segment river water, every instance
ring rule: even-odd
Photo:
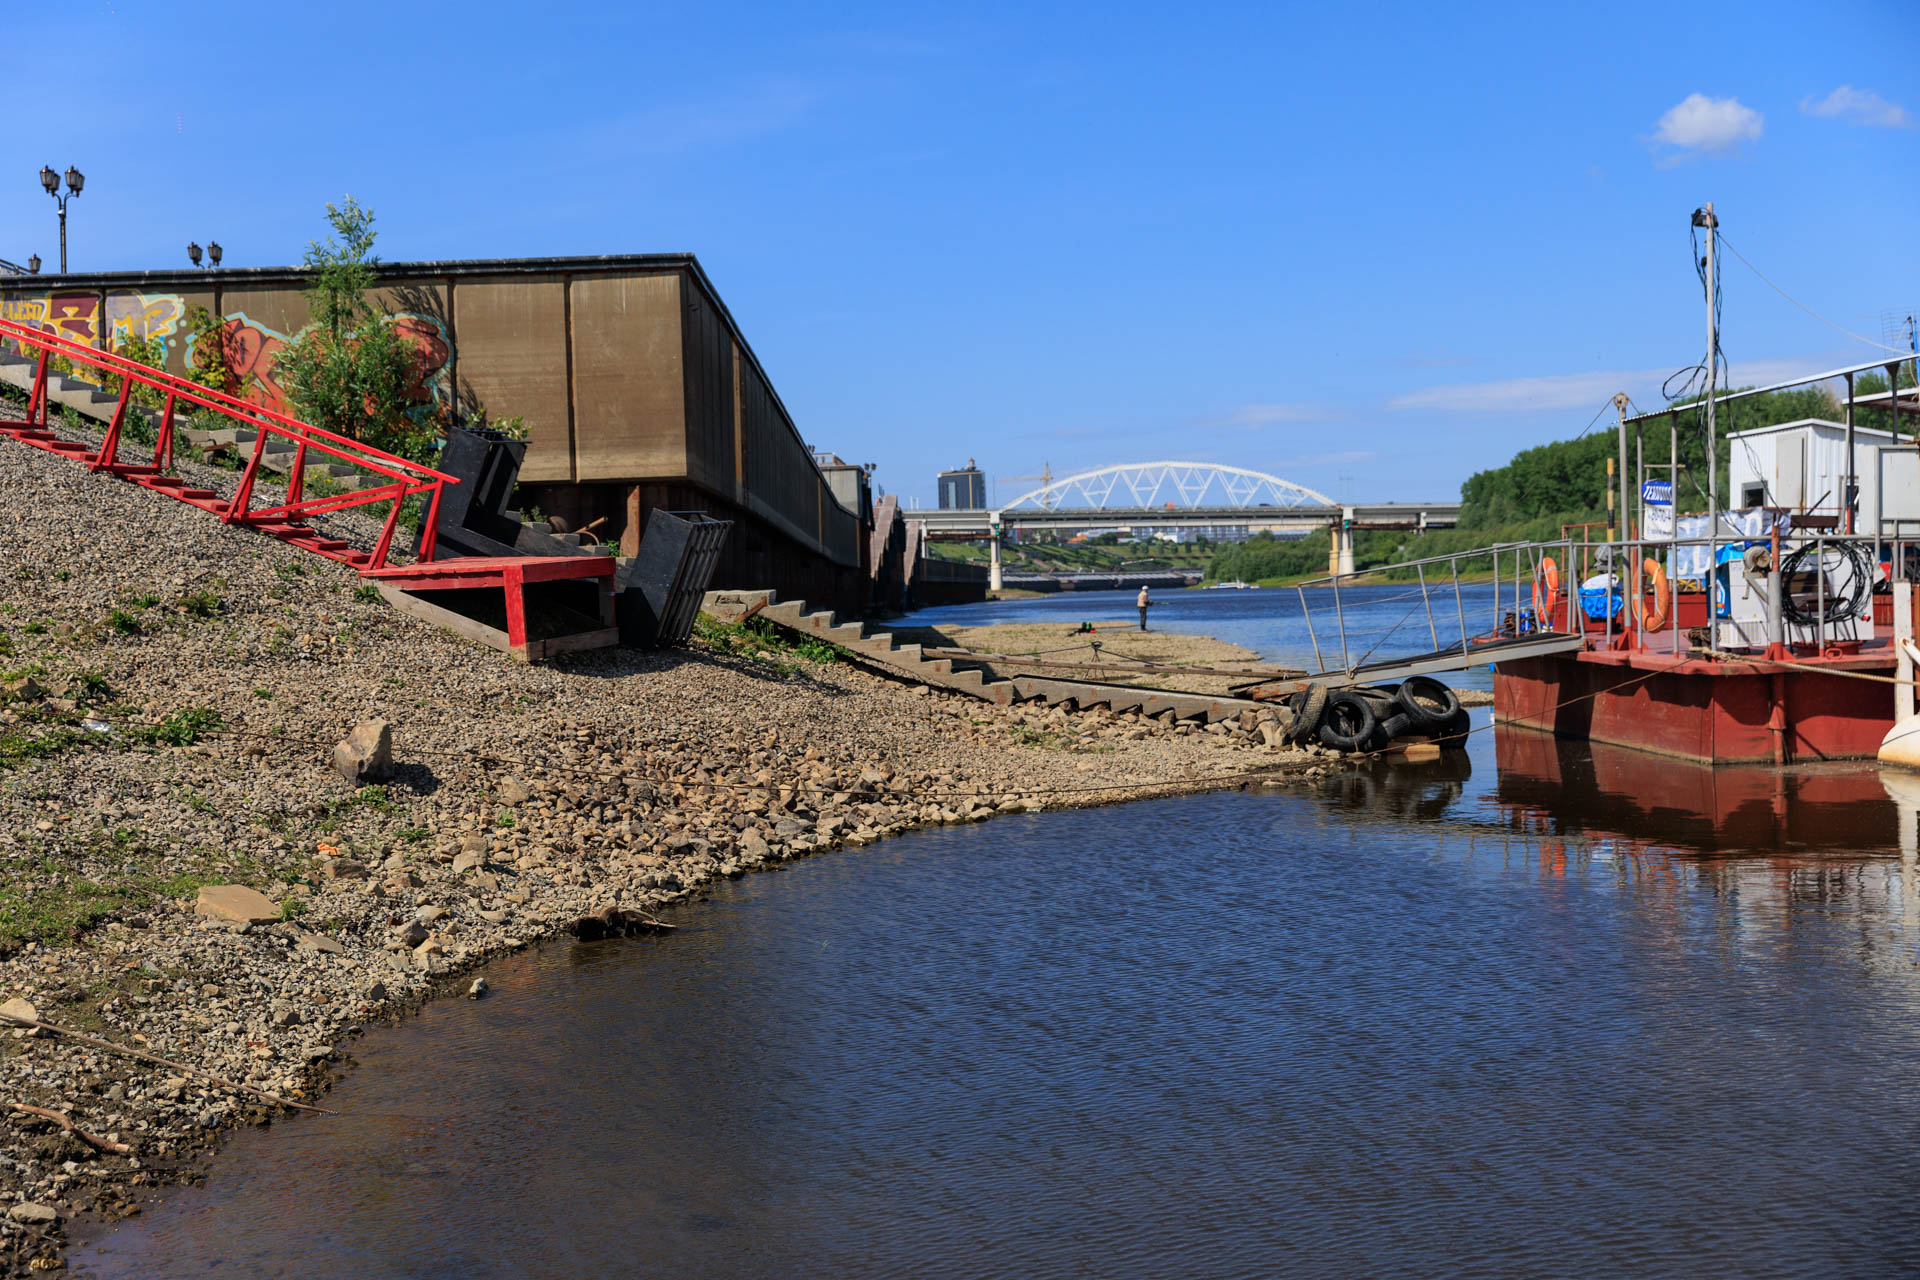
[[[1868,766],[1714,770],[1526,734],[1488,732],[1438,764],[1369,769],[1287,789],[1191,797],[925,831],[728,883],[672,914],[681,931],[663,939],[556,945],[495,964],[485,1001],[445,1001],[357,1043],[358,1069],[329,1098],[342,1113],[236,1134],[203,1187],[181,1191],[74,1256],[86,1276],[792,1276],[1877,1275],[1920,1267],[1920,1089],[1920,890],[1915,887],[1911,783]]]

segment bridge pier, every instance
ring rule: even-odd
[[[1344,508],[1343,518],[1331,526],[1330,552],[1328,573],[1332,575],[1349,575],[1355,572],[1352,522],[1352,508]]]
[[[997,531],[990,538],[990,565],[989,590],[997,592],[1003,589],[1003,574],[1001,552],[1001,540]]]

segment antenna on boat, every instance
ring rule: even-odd
[[[1717,610],[1715,604],[1714,588],[1717,581],[1720,520],[1717,483],[1717,449],[1715,425],[1715,398],[1719,352],[1717,328],[1718,314],[1716,245],[1718,224],[1711,201],[1692,214],[1692,226],[1706,230],[1705,254],[1700,266],[1705,289],[1707,317],[1707,331],[1705,420],[1708,475],[1708,551],[1704,585],[1707,608],[1708,647],[1715,650],[1719,647]]]

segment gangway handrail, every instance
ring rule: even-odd
[[[388,501],[392,503],[366,567],[384,566],[403,503],[414,495],[428,496],[417,557],[424,562],[433,559],[440,502],[445,484],[459,484],[457,477],[268,408],[45,329],[0,318],[0,339],[39,350],[26,416],[26,424],[47,428],[51,399],[48,384],[51,361],[55,356],[120,377],[119,399],[100,445],[85,458],[93,471],[121,471],[132,465],[119,462],[120,435],[136,384],[166,396],[149,473],[172,466],[175,410],[180,401],[203,407],[255,432],[254,446],[234,495],[219,510],[224,523],[293,525],[305,517]],[[308,449],[392,482],[343,494],[305,498],[303,488]],[[285,501],[275,507],[252,509],[252,493],[270,436],[293,442],[295,454],[286,485]]]
[[[1881,546],[1892,548],[1892,576],[1904,576],[1908,554],[1920,550],[1920,538],[1870,533],[1840,534],[1817,530],[1775,530],[1761,536],[1728,529],[1716,534],[1654,539],[1624,536],[1585,543],[1568,536],[1555,540],[1504,542],[1304,580],[1295,585],[1321,677],[1351,684],[1357,675],[1387,668],[1429,671],[1482,663],[1495,636],[1525,613],[1524,593],[1538,581],[1544,559],[1557,554],[1566,581],[1555,590],[1552,616],[1532,619],[1530,628],[1512,627],[1514,639],[1533,634],[1545,642],[1554,636],[1572,641],[1568,648],[1585,648],[1589,639],[1646,647],[1643,576],[1645,561],[1664,554],[1670,564],[1679,548],[1717,548],[1772,541],[1784,565],[1789,547],[1813,547],[1816,571],[1810,638],[1818,649],[1826,649],[1830,627],[1851,620],[1830,616],[1827,593],[1828,553],[1847,546],[1869,548],[1877,565]],[[1365,666],[1377,643],[1355,662],[1349,644],[1340,585],[1384,571],[1414,569],[1435,652]],[[1494,566],[1494,627],[1477,639],[1470,634],[1459,579],[1459,563],[1492,558]],[[1451,650],[1441,648],[1426,569],[1436,564],[1449,564],[1461,636]],[[1340,665],[1331,667],[1320,647],[1306,588],[1330,586],[1339,630]],[[1614,584],[1608,588],[1603,629],[1593,633],[1581,618],[1580,583],[1601,563]],[[1511,612],[1503,623],[1500,556],[1513,558]],[[1700,580],[1709,611],[1716,609],[1716,572],[1726,561],[1707,566]],[[1659,628],[1671,631],[1675,654],[1680,651],[1682,629],[1671,615]],[[1561,607],[1566,610],[1567,631],[1556,631]],[[1404,618],[1387,631],[1388,637],[1406,622]],[[1808,629],[1806,622],[1787,622],[1792,627]]]

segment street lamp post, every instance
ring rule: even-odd
[[[80,194],[84,184],[84,175],[71,165],[64,175],[67,190],[65,194],[60,192],[61,175],[47,165],[40,172],[41,183],[47,194],[56,199],[59,213],[61,269],[63,276],[67,271],[66,230],[67,206],[69,199]]]

